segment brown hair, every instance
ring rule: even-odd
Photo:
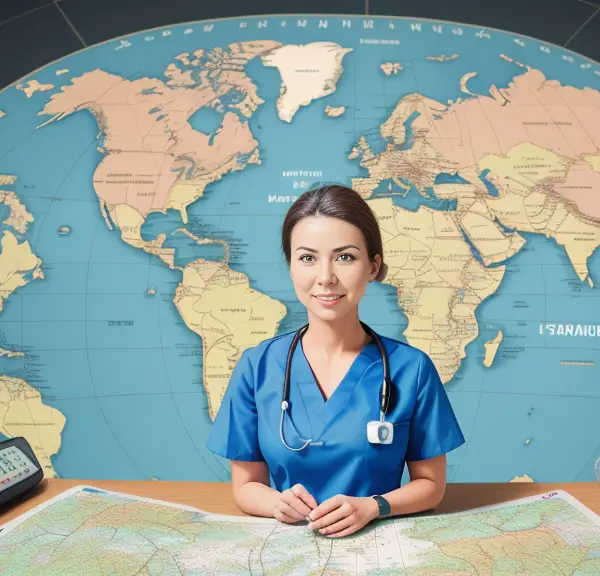
[[[341,220],[353,225],[360,230],[365,240],[369,261],[374,261],[376,254],[381,256],[381,266],[376,280],[382,280],[385,276],[387,268],[383,261],[383,251],[381,233],[376,217],[366,201],[355,191],[342,185],[333,184],[322,186],[304,193],[296,200],[287,213],[282,228],[282,247],[288,266],[291,259],[291,238],[292,230],[299,221],[307,217],[321,215]]]

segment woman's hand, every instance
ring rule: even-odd
[[[370,497],[353,497],[342,495],[337,495],[325,501],[313,510],[309,515],[310,522],[309,529],[318,530],[321,534],[333,537],[343,537],[351,534],[361,529],[379,515],[379,508],[376,500]]]
[[[317,503],[313,496],[300,484],[296,484],[291,488],[280,493],[273,510],[273,517],[279,521],[285,523],[295,523],[306,520],[312,510],[317,509]]]

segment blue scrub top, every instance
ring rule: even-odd
[[[364,496],[387,493],[400,487],[405,462],[429,459],[446,453],[462,445],[465,441],[435,366],[426,354],[414,347],[385,337],[380,337],[388,354],[390,375],[393,383],[392,403],[385,420],[394,424],[393,442],[387,445],[370,443],[367,438],[367,422],[379,419],[380,388],[383,378],[383,364],[375,341],[365,345],[338,386],[327,401],[323,398],[299,341],[292,362],[289,406],[284,419],[284,438],[289,447],[301,447],[306,439],[313,440],[303,451],[291,451],[282,444],[280,437],[281,406],[287,356],[294,334],[290,333],[267,340],[243,353],[235,368],[208,438],[207,448],[224,458],[243,461],[266,461],[273,487],[281,492],[300,482],[319,503],[335,495]]]

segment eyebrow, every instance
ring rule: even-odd
[[[341,252],[346,250],[350,248],[353,248],[360,251],[360,249],[355,245],[346,245],[333,249],[333,252]],[[304,250],[310,252],[315,253],[319,252],[317,250],[312,248],[301,246],[296,249],[296,251],[300,250]]]

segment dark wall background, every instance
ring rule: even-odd
[[[497,2],[489,0],[339,0],[294,0],[290,1],[256,0],[249,2],[217,0],[56,0],[0,0],[0,89],[40,67],[77,50],[119,36],[151,28],[196,20],[263,14],[304,13],[325,14],[361,14],[422,17],[438,20],[447,20],[496,28],[525,35],[567,48],[600,62],[600,0],[504,0]]]

